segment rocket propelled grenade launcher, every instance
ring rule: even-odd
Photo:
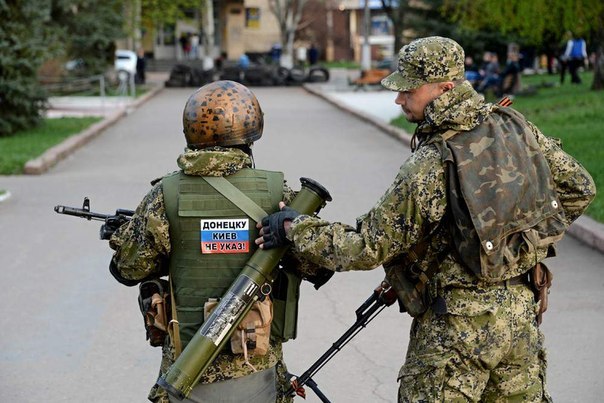
[[[273,277],[273,273],[288,247],[281,247],[269,250],[258,249],[247,262],[238,276],[212,313],[197,332],[165,375],[159,378],[157,383],[175,397],[181,400],[187,397],[204,372],[211,364],[250,309],[255,301],[270,294]],[[321,185],[309,178],[301,178],[301,190],[289,206],[302,214],[313,214],[321,209],[327,202],[332,200],[330,193]]]

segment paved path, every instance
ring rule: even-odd
[[[0,312],[0,386],[3,402],[143,402],[157,374],[160,351],[145,345],[142,321],[137,306],[137,289],[120,286],[108,274],[107,267],[111,252],[105,243],[97,239],[98,223],[55,214],[52,210],[55,204],[80,205],[84,195],[91,198],[94,211],[109,212],[119,207],[133,209],[149,188],[149,180],[176,169],[175,158],[184,146],[180,117],[184,103],[191,89],[167,89],[42,176],[0,176],[0,187],[10,189],[12,197],[0,205],[0,265],[3,282],[3,303]],[[266,114],[265,136],[254,146],[257,167],[284,170],[291,185],[298,189],[300,176],[312,177],[329,189],[335,200],[323,210],[323,217],[353,224],[356,216],[366,212],[386,189],[409,152],[405,146],[373,127],[298,88],[260,88],[254,89]],[[549,264],[557,276],[543,327],[550,350],[549,386],[555,399],[562,402],[598,401],[604,392],[604,379],[601,375],[604,352],[600,347],[604,323],[602,255],[568,237],[559,246],[560,257]],[[314,378],[333,402],[395,402],[396,376],[406,349],[410,320],[392,307],[382,313],[346,347]],[[301,373],[333,343],[354,321],[354,311],[383,277],[381,269],[360,273],[340,273],[320,291],[303,286],[298,339],[286,344],[285,353],[291,372]],[[319,401],[309,389],[307,402]]]

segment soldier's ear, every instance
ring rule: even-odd
[[[440,83],[440,88],[442,92],[443,93],[444,93],[451,90],[456,85],[451,81],[445,81],[447,82]]]

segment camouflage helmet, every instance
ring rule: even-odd
[[[382,86],[389,90],[402,92],[417,88],[425,84],[452,81],[464,78],[464,50],[458,43],[451,39],[437,36],[433,36],[414,40],[400,49],[398,56],[398,69],[381,81]]]
[[[235,81],[215,81],[200,88],[190,96],[185,106],[183,114],[183,128],[188,148],[197,149],[213,146],[228,146],[250,144],[261,137],[263,129],[263,115],[258,101],[254,94],[245,86],[236,82]]]

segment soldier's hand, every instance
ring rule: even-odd
[[[129,221],[128,218],[122,215],[117,215],[109,217],[105,220],[105,224],[102,225],[100,231],[100,238],[103,240],[109,240],[117,229]]]
[[[261,228],[259,232],[260,237],[255,240],[255,242],[261,249],[270,249],[282,246],[288,242],[287,237],[291,224],[291,223],[300,213],[293,209],[286,206],[284,202],[280,202],[279,206],[281,210],[268,216],[263,218],[261,222],[257,223],[257,228]]]

